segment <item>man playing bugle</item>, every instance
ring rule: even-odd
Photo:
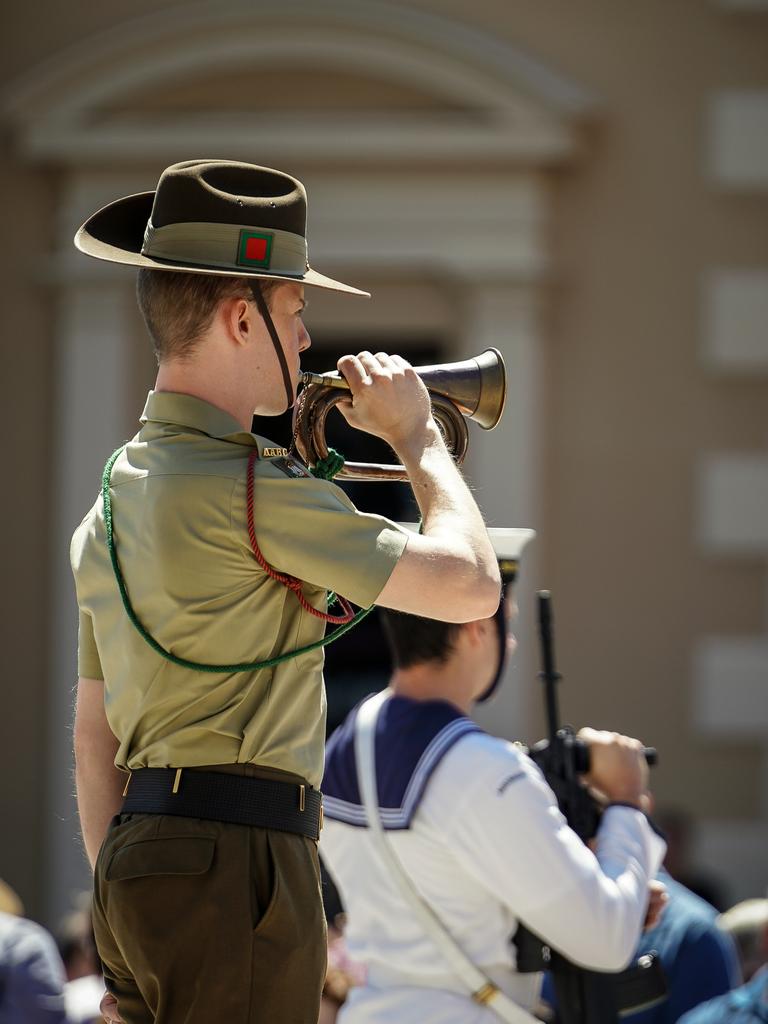
[[[372,604],[462,622],[492,613],[498,603],[499,575],[481,516],[440,438],[423,382],[400,356],[362,352],[339,360],[351,394],[339,407],[351,425],[387,440],[406,469],[423,518],[423,535],[410,535],[382,517],[359,513],[336,485],[314,477],[289,452],[251,433],[252,415],[278,415],[294,404],[301,352],[311,343],[302,319],[305,286],[357,293],[309,268],[305,239],[306,195],[300,182],[281,172],[235,161],[182,162],[165,169],[155,192],[122,198],[90,217],[75,242],[88,256],[138,267],[138,299],[160,366],[136,436],[106,465],[101,494],[74,534],[71,555],[79,607],[79,675],[75,731],[77,793],[85,847],[94,870],[94,926],[109,995],[103,1006],[109,1018],[132,1024],[209,1024],[213,1021],[311,1022],[316,1019],[325,966],[325,941],[317,862],[325,714],[320,643],[328,623],[344,625],[353,615],[346,604],[328,609],[329,590],[365,608]]]

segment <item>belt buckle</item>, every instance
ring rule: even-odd
[[[299,810],[302,814],[306,808],[306,786],[302,783],[299,787]],[[324,823],[324,811],[321,794],[321,799],[318,817],[318,832],[322,831]]]

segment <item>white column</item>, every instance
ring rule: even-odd
[[[51,479],[51,535],[50,662],[47,765],[48,777],[46,817],[49,826],[47,847],[47,920],[54,921],[69,908],[73,893],[90,887],[90,877],[80,840],[74,797],[72,739],[74,686],[77,676],[77,610],[69,561],[69,543],[73,531],[97,496],[105,460],[123,440],[127,421],[125,398],[130,356],[125,326],[125,286],[100,281],[67,283],[61,292],[56,343]]]
[[[489,525],[503,527],[530,527],[536,529],[540,522],[539,509],[541,435],[538,422],[540,403],[540,343],[536,319],[537,286],[512,282],[476,282],[463,284],[464,302],[458,358],[473,356],[492,346],[504,355],[507,371],[507,400],[502,420],[494,430],[487,433],[470,423],[470,449],[465,465],[466,474]],[[487,709],[479,709],[477,720],[494,733],[530,741],[541,737],[531,735],[533,712],[541,698],[536,679],[538,652],[536,645],[535,592],[539,583],[537,569],[539,540],[534,540],[524,552],[521,576],[515,588],[520,611],[515,631],[520,643],[499,694]]]

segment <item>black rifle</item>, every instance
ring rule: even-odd
[[[552,974],[558,1005],[559,1024],[618,1024],[620,1013],[638,1010],[666,997],[666,984],[658,957],[653,953],[641,957],[634,965],[619,973],[590,971],[573,964],[521,924],[514,937],[517,953],[517,970],[522,973],[546,970]],[[601,814],[599,806],[578,778],[589,771],[590,759],[589,747],[577,738],[571,726],[559,727],[556,686],[561,677],[555,668],[553,645],[553,624],[550,593],[545,591],[538,594],[538,609],[543,671],[538,674],[544,683],[549,737],[531,747],[529,754],[546,778],[570,827],[586,842],[595,835]],[[646,758],[649,764],[656,763],[656,750],[646,747]]]

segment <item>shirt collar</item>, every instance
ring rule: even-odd
[[[140,421],[143,424],[149,421],[194,429],[215,438],[249,446],[259,447],[259,439],[250,432],[243,430],[237,420],[228,413],[201,399],[183,393],[150,391]]]

